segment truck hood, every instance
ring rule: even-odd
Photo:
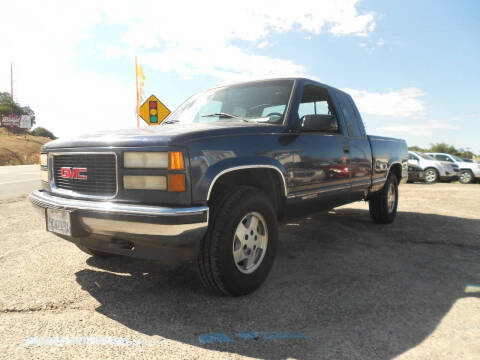
[[[268,133],[279,133],[285,130],[284,126],[253,122],[249,123],[233,121],[223,122],[182,124],[168,124],[143,128],[135,128],[97,132],[76,137],[58,139],[43,145],[42,150],[47,150],[83,147],[124,147],[163,146],[174,145],[181,146],[196,141],[203,138],[223,136],[242,135],[248,135]]]

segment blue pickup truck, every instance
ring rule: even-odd
[[[368,200],[372,220],[380,224],[391,223],[396,216],[398,201],[398,185],[407,179],[407,146],[404,140],[367,135],[359,112],[351,96],[338,89],[305,78],[282,78],[243,83],[206,90],[189,98],[160,125],[155,127],[105,132],[52,141],[41,148],[41,170],[42,188],[30,194],[30,200],[45,216],[47,230],[75,244],[84,251],[95,256],[123,255],[155,260],[196,262],[200,277],[205,286],[218,293],[235,296],[250,293],[264,282],[273,264],[278,240],[278,223],[359,200]]]

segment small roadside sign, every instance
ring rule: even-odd
[[[149,125],[158,125],[169,115],[171,111],[159,100],[152,94],[140,107],[139,112],[140,117]]]
[[[2,122],[2,126],[5,127],[16,128],[20,127],[21,116],[19,115],[15,115],[11,114],[13,115],[3,115]]]

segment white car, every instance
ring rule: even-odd
[[[428,153],[428,155],[432,157],[438,161],[444,161],[458,165],[459,169],[459,181],[464,184],[467,184],[480,180],[480,164],[473,163],[467,162],[457,156],[445,153]]]
[[[453,168],[448,168],[429,156],[419,152],[409,151],[409,158],[408,163],[418,165],[424,170],[424,178],[426,183],[434,183],[440,180],[452,180],[456,178],[457,174]]]

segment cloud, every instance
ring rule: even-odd
[[[232,46],[227,46],[221,49],[204,49],[172,48],[156,53],[146,53],[141,56],[144,62],[154,69],[164,71],[173,71],[185,78],[206,75],[216,78],[224,82],[229,82],[240,81],[259,78],[268,78],[286,76],[301,76],[306,74],[305,68],[290,61],[251,54],[247,54],[239,48]],[[190,59],[195,59],[194,63]],[[173,62],[172,59],[178,59]]]
[[[435,132],[435,130],[457,130],[460,128],[456,125],[436,120],[430,120],[419,123],[413,124],[394,124],[382,127],[380,129],[392,132],[407,134],[412,135],[429,135]]]
[[[362,90],[348,89],[344,89],[344,91],[350,94],[354,99],[361,112],[366,114],[393,117],[418,117],[423,116],[427,108],[421,98],[425,95],[423,91],[417,88],[404,88],[406,89],[392,90],[385,93],[373,92]]]
[[[268,45],[268,41],[263,41],[256,46],[259,48],[264,48]]]
[[[202,71],[206,71],[201,75],[208,75],[223,81],[281,76],[305,76],[305,69],[289,60],[256,55],[232,44],[233,39],[255,44],[260,48],[266,47],[271,36],[293,31],[301,31],[306,33],[305,38],[325,32],[338,36],[350,35],[364,37],[375,29],[374,13],[359,13],[356,7],[357,0],[331,1],[308,0],[300,2],[266,0],[264,1],[245,0],[241,2],[214,1],[198,2],[175,1],[166,3],[157,1],[133,2],[122,2],[111,9],[107,15],[107,22],[124,26],[126,30],[122,37],[123,45],[142,54],[147,60],[148,64],[161,71],[174,71],[187,78],[195,77]],[[181,19],[177,16],[163,16],[160,22],[157,17],[145,17],[143,9],[149,9],[149,13],[174,14],[181,14]],[[111,49],[107,49],[106,55],[111,56]]]

